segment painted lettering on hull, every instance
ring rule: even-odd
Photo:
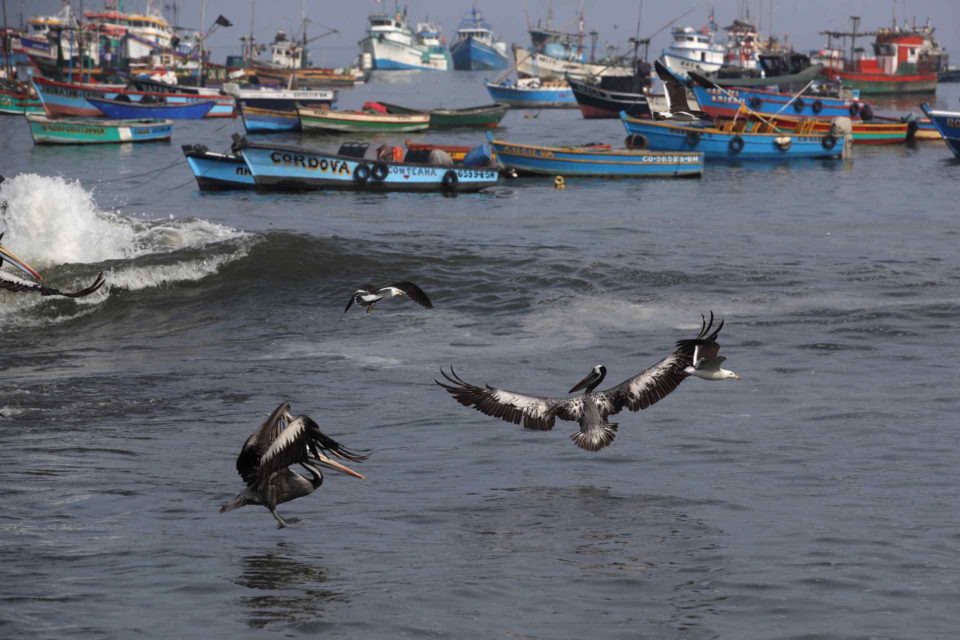
[[[274,164],[279,164],[298,167],[312,171],[318,171],[324,173],[328,173],[339,176],[348,176],[352,175],[350,167],[345,161],[324,158],[306,154],[287,152],[273,151],[270,156],[271,160]]]

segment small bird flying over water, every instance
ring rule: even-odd
[[[5,261],[29,276],[32,280],[26,279],[0,269],[0,290],[6,290],[14,292],[31,292],[38,293],[42,296],[59,296],[73,298],[83,297],[91,294],[100,289],[105,282],[102,271],[91,285],[81,290],[74,292],[67,292],[42,284],[43,277],[25,262],[10,251],[2,242],[3,233],[0,233],[0,268]]]
[[[354,303],[367,308],[368,313],[372,311],[375,304],[386,298],[391,298],[397,296],[404,296],[427,308],[433,308],[433,305],[426,293],[412,282],[402,281],[378,289],[369,283],[356,291],[351,297],[345,309],[345,314]]]
[[[360,453],[347,448],[323,433],[315,421],[306,415],[292,416],[289,403],[283,401],[261,426],[246,440],[237,459],[236,468],[248,487],[220,508],[221,513],[249,505],[262,505],[269,509],[281,529],[289,524],[276,511],[277,505],[311,494],[321,486],[324,480],[321,466],[361,479],[365,477],[335,460],[331,456],[354,462],[361,462],[369,457],[369,453]],[[288,468],[297,464],[301,465],[312,476],[308,479]]]
[[[570,437],[578,447],[591,451],[598,451],[612,443],[619,425],[606,420],[626,408],[632,411],[646,409],[671,393],[686,378],[692,375],[709,380],[740,378],[732,372],[716,375],[708,374],[713,362],[723,362],[716,339],[723,326],[723,320],[714,328],[712,311],[708,322],[705,317],[697,338],[680,340],[671,354],[644,371],[618,385],[599,392],[594,391],[607,375],[604,365],[596,365],[588,375],[568,392],[585,391],[582,395],[564,399],[527,395],[485,385],[481,387],[463,381],[452,369],[449,375],[441,370],[446,382],[434,381],[465,406],[471,406],[482,413],[516,424],[523,423],[524,428],[544,431],[552,429],[556,419],[578,422],[581,429]],[[698,369],[693,357],[702,355]]]

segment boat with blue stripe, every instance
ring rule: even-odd
[[[621,111],[621,119],[628,134],[628,147],[661,151],[702,151],[707,160],[761,160],[770,161],[807,158],[842,158],[845,141],[844,137],[830,133],[797,135],[787,132],[778,131],[766,123],[744,120],[730,121],[720,126],[698,122],[673,122],[666,120],[637,119]]]
[[[268,133],[301,131],[302,129],[299,113],[295,110],[291,111],[285,110],[250,107],[238,101],[238,109],[247,133]]]
[[[121,120],[66,118],[51,118],[43,114],[27,113],[26,118],[30,126],[32,138],[35,144],[113,144],[143,142],[164,141],[172,137],[173,121],[155,119]]]
[[[506,42],[495,39],[491,26],[484,21],[478,9],[474,6],[470,14],[461,23],[458,28],[458,37],[451,47],[450,52],[455,70],[501,70],[510,67],[510,61]]]
[[[960,160],[960,112],[952,111],[934,110],[926,102],[920,107],[933,124],[955,156]]]
[[[88,97],[87,101],[109,118],[122,119],[161,118],[177,120],[184,120],[203,119],[216,104],[216,100],[208,100],[184,104],[169,104],[165,102],[131,102],[123,100],[110,100]]]
[[[342,145],[338,154],[297,147],[249,143],[243,138],[236,146],[251,172],[258,188],[300,191],[335,189],[340,190],[375,191],[474,192],[496,185],[499,179],[499,169],[492,167],[443,166],[416,162],[400,162],[381,160],[368,160],[364,157],[368,143],[349,143]]]
[[[572,90],[565,81],[551,82],[541,82],[539,78],[520,79],[517,84],[509,83],[486,83],[487,90],[494,102],[507,104],[514,108],[577,108],[577,103]]]
[[[255,189],[256,185],[251,172],[242,157],[234,153],[226,154],[212,152],[202,145],[182,145],[182,151],[194,175],[201,190],[216,190]]]
[[[699,177],[703,172],[704,154],[699,152],[664,152],[628,149],[610,149],[609,145],[596,145],[576,147],[548,147],[514,143],[496,140],[488,133],[488,140],[494,151],[497,163],[504,169],[514,171],[519,175],[573,176],[614,178],[639,177]]]
[[[742,104],[762,115],[779,115],[804,118],[828,119],[836,117],[847,117],[858,121],[867,104],[861,101],[817,96],[799,96],[769,91],[730,87],[706,87],[694,84],[691,88],[702,111],[715,118],[728,117],[735,117]]]

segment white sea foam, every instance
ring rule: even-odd
[[[0,198],[7,202],[6,210],[0,213],[0,231],[6,231],[5,243],[22,258],[36,268],[41,269],[60,264],[101,262],[106,260],[134,258],[141,255],[195,247],[243,236],[242,232],[204,220],[187,218],[159,221],[139,220],[123,216],[118,213],[99,209],[92,195],[77,182],[71,182],[59,177],[49,177],[32,174],[22,174],[0,185]]]
[[[217,272],[223,265],[245,256],[248,250],[244,243],[216,244],[246,237],[244,232],[201,219],[191,218],[174,218],[162,220],[136,219],[98,208],[92,194],[77,183],[56,177],[22,174],[0,185],[0,199],[8,204],[0,213],[0,232],[5,232],[4,243],[28,263],[46,274],[48,285],[66,289],[87,287],[96,273],[89,268],[57,268],[61,265],[93,264],[112,261],[105,270],[106,285],[95,294],[77,301],[81,308],[97,304],[109,297],[111,290],[118,288],[133,290],[159,286],[170,283],[199,280]],[[18,323],[33,323],[27,310],[44,303],[46,299],[33,295],[0,293],[0,320],[15,318]],[[140,264],[138,257],[205,248],[204,256],[198,258],[195,250],[176,262],[167,257],[154,264]],[[43,322],[56,322],[63,319],[44,318]]]

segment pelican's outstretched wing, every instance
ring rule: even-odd
[[[693,365],[694,352],[697,351],[700,358],[716,357],[720,347],[715,341],[723,325],[723,320],[713,329],[714,315],[711,311],[709,321],[704,317],[702,327],[697,337],[678,341],[674,352],[641,373],[596,395],[599,410],[604,417],[618,413],[625,408],[634,411],[645,409],[662,399],[676,389],[683,380],[689,376],[685,369]]]
[[[355,462],[360,462],[368,458],[370,454],[354,451],[345,447],[322,432],[318,424],[308,416],[301,415],[288,422],[286,426],[260,457],[258,483],[263,487],[269,480],[271,475],[293,465],[316,461],[318,457],[332,455]]]
[[[0,289],[16,292],[31,292],[38,293],[42,296],[59,296],[73,298],[77,298],[84,297],[93,293],[102,287],[105,282],[102,271],[97,277],[91,285],[81,290],[73,292],[68,292],[24,279],[8,273],[4,273],[0,272]]]
[[[236,466],[238,472],[248,486],[256,485],[260,472],[260,459],[264,453],[284,429],[286,419],[290,414],[290,406],[288,402],[282,402],[261,425],[255,432],[251,434],[245,442],[237,459]]]
[[[551,398],[522,394],[485,385],[481,387],[463,381],[451,368],[450,376],[441,369],[441,373],[447,382],[434,381],[463,405],[473,407],[484,414],[517,424],[523,423],[524,428],[538,430],[548,430],[553,428],[556,416],[564,420],[578,421],[583,413],[583,396],[566,399]]]
[[[376,293],[385,297],[391,297],[399,295],[403,295],[409,298],[415,302],[427,308],[433,308],[433,305],[426,293],[415,284],[411,282],[404,281],[391,284],[378,290]]]

